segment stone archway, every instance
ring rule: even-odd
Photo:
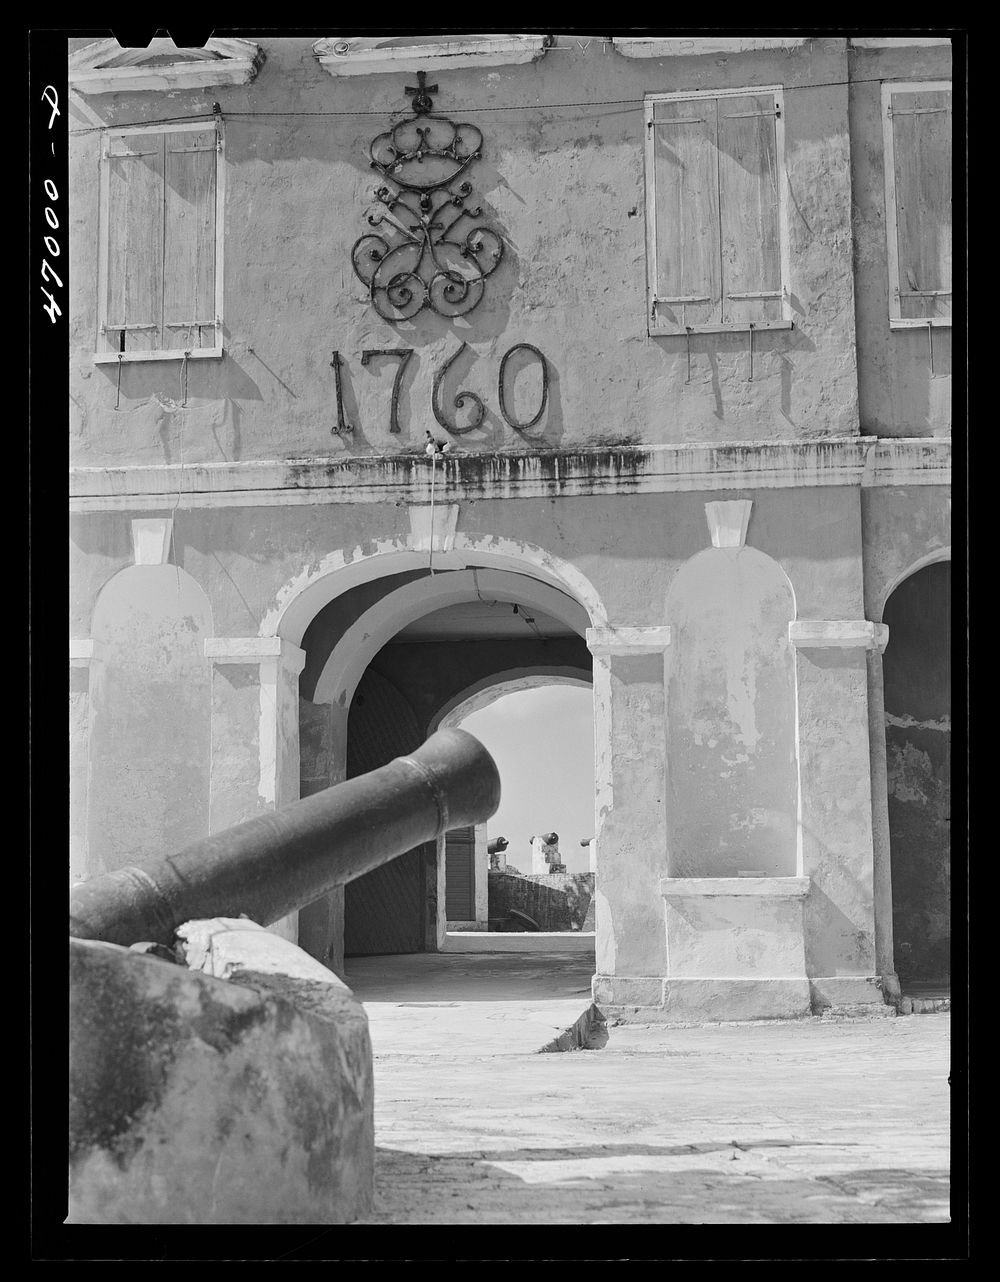
[[[950,749],[951,727],[950,670],[950,561],[935,553],[896,581],[887,592],[882,618],[888,629],[888,642],[883,659],[884,709],[894,968],[904,992],[916,985],[950,981]]]
[[[321,571],[304,573],[286,585],[262,624],[262,633],[278,637],[313,674],[313,685],[304,690],[294,730],[291,715],[284,716],[279,753],[302,769],[300,785],[304,794],[344,779],[348,766],[348,740],[352,703],[363,677],[380,651],[411,623],[436,610],[486,597],[521,604],[559,621],[590,663],[583,636],[591,625],[604,626],[607,618],[596,591],[578,571],[537,548],[491,538],[462,539],[459,535],[450,549],[435,550],[433,577],[427,573],[428,557],[423,548],[393,546],[364,557],[335,552],[321,562]],[[343,941],[343,893],[300,913],[300,944],[337,969]],[[321,664],[310,653],[310,624],[329,606],[335,613],[353,590],[365,594],[364,608],[348,616]],[[456,673],[457,689],[449,689],[432,712],[470,684]],[[429,732],[428,708],[416,708],[422,734]],[[426,931],[425,948],[437,945]],[[584,668],[583,659],[563,666]],[[508,672],[512,665],[505,661],[498,669]],[[443,905],[444,885],[440,884],[438,898]],[[378,596],[380,582],[385,581],[386,591]]]

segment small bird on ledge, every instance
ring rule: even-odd
[[[426,435],[425,454],[431,456],[449,453],[452,448],[452,443],[447,441],[442,441],[436,440],[428,429],[425,434]]]

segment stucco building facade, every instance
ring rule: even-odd
[[[409,752],[431,731],[525,681],[594,683],[596,1002],[627,1017],[678,1020],[782,1016],[881,1003],[898,992],[900,974],[937,979],[947,973],[951,356],[951,49],[947,39],[581,39],[559,36],[213,40],[201,51],[74,41],[71,53],[71,874],[83,878],[166,851]],[[279,927],[333,968],[347,951],[419,951],[443,946],[444,851],[420,848]]]

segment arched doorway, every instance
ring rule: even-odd
[[[592,865],[594,824],[593,692],[591,674],[581,667],[573,676],[539,673],[504,680],[463,700],[443,720],[475,735],[493,755],[503,785],[498,812],[475,830],[476,923],[465,925],[449,901],[447,951],[476,951],[515,946],[511,933],[523,936],[515,945],[523,949],[594,951],[594,870]],[[455,859],[449,858],[447,888],[451,890]]]
[[[904,995],[927,985],[946,985],[950,979],[951,910],[950,905],[950,765],[951,709],[950,624],[951,562],[939,561],[916,570],[893,588],[882,613],[890,635],[883,659],[887,783],[895,966]]]
[[[319,608],[307,623],[301,609],[286,612],[301,630],[299,642],[306,655],[299,685],[300,789],[302,796],[382,764],[422,743],[464,692],[503,673],[551,666],[587,677],[592,662],[583,637],[592,617],[565,589],[554,585],[552,572],[532,573],[533,566],[502,564],[478,564],[466,553],[449,569],[447,553],[435,558],[436,572],[431,576],[425,555],[390,553],[366,579],[352,567],[339,593],[313,582],[306,587]],[[443,932],[444,887],[439,852],[426,848],[407,855],[336,894],[300,913],[300,944],[336,969],[342,945],[357,953],[435,950]]]

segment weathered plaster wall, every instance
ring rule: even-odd
[[[672,633],[666,657],[668,676],[668,863],[671,877],[731,876],[750,871],[769,876],[793,876],[796,871],[796,827],[797,791],[794,659],[787,633],[796,608],[787,578],[776,563],[753,548],[710,548],[696,555],[675,577],[666,604]]]
[[[90,687],[88,873],[95,874],[176,850],[207,834],[209,829],[209,760],[211,737],[210,670],[204,655],[204,639],[212,634],[212,610],[204,591],[187,573],[173,565],[135,565],[116,575],[102,591],[93,618],[93,637],[99,658],[93,662]]]
[[[950,975],[951,893],[950,774],[951,708],[950,620],[951,568],[948,562],[927,566],[906,580],[891,594],[883,616],[890,629],[890,640],[883,659],[895,960],[901,982],[942,979]]]
[[[370,1211],[373,1199],[373,1094],[370,1041],[364,1011],[347,989],[294,948],[250,923],[214,922],[212,926],[251,926],[235,932],[244,947],[227,955],[234,983],[177,965],[102,942],[71,940],[70,1061],[70,1224],[307,1224],[351,1222]],[[286,950],[275,967],[272,953],[283,944]]]
[[[576,567],[595,585],[610,619],[627,624],[659,624],[672,578],[683,563],[710,544],[703,505],[713,495],[693,492],[538,499],[478,500],[459,504],[457,533],[515,555],[523,544],[536,545]],[[203,586],[211,599],[217,636],[254,636],[274,607],[283,585],[314,571],[326,554],[342,547],[349,562],[402,543],[410,533],[406,510],[383,504],[339,504],[178,510],[174,515],[173,558]],[[734,492],[731,496],[754,499],[749,542],[778,562],[791,580],[800,616],[858,618],[863,616],[857,488],[837,486],[805,489],[765,489]],[[84,513],[74,517],[71,569],[73,635],[89,637],[92,604],[104,579],[129,562],[129,512]]]
[[[597,38],[584,51],[572,40],[534,64],[437,72],[436,109],[484,128],[484,157],[469,174],[488,218],[504,235],[505,255],[477,312],[455,322],[427,314],[394,326],[377,318],[350,266],[350,247],[365,231],[373,179],[366,144],[408,103],[402,91],[413,72],[334,79],[318,65],[305,38],[263,38],[267,61],[251,85],[169,94],[169,116],[209,113],[217,99],[226,120],[225,358],[190,362],[183,408],[180,361],[125,364],[118,411],[118,367],[94,365],[99,133],[94,119],[113,125],[163,117],[164,97],[140,93],[93,96],[72,110],[71,303],[72,457],[81,464],[257,459],[413,450],[423,444],[435,371],[467,340],[469,347],[445,382],[478,393],[488,406],[483,426],[460,441],[469,450],[517,448],[523,441],[499,416],[496,383],[500,360],[513,343],[530,342],[546,353],[551,377],[548,411],[539,429],[547,446],[629,439],[655,442],[828,436],[857,432],[846,55],[844,39],[814,40],[793,52],[628,60]],[[642,97],[645,92],[755,85],[784,84],[786,157],[791,190],[789,224],[793,330],[757,334],[750,380],[747,333],[694,336],[689,370],[685,339],[647,336]],[[361,368],[362,350],[399,346],[416,350],[400,397],[401,434],[387,431],[392,361]],[[345,413],[356,429],[349,440],[330,434],[335,420],[331,349],[342,353]],[[515,378],[518,414],[537,396],[537,374]]]
[[[852,49],[849,60],[851,78],[850,97],[851,169],[855,247],[854,253],[859,402],[862,431],[883,436],[917,437],[951,435],[952,335],[949,327],[936,327],[933,332],[933,373],[926,329],[890,330],[881,100],[881,81],[915,82],[951,79],[952,66],[950,45],[927,48],[885,49]]]
[[[881,622],[887,597],[891,590],[918,566],[934,559],[949,559],[952,539],[950,485],[913,487],[881,487],[862,490],[861,496],[864,543],[865,617]]]

